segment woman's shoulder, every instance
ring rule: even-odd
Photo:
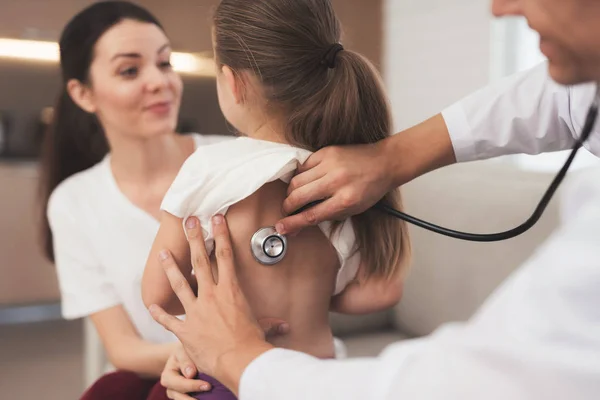
[[[93,166],[80,172],[76,173],[64,180],[55,188],[50,196],[48,204],[48,211],[50,214],[61,209],[68,209],[72,213],[79,204],[85,204],[90,198],[90,196],[96,196],[96,193],[106,193],[100,187],[105,177],[106,169],[108,166],[106,157],[105,159]]]

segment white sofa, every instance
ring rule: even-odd
[[[344,340],[350,357],[376,354],[389,343],[401,339],[429,334],[443,323],[467,320],[496,287],[516,268],[524,262],[557,226],[559,191],[538,224],[525,234],[505,242],[491,243],[472,243],[444,237],[411,225],[410,230],[413,248],[413,262],[402,300],[393,310],[365,317],[331,316],[335,333]],[[555,174],[526,171],[506,162],[496,161],[485,161],[452,166],[428,174],[404,186],[403,191],[406,211],[415,216],[449,228],[476,233],[492,233],[510,229],[522,223],[530,216]]]

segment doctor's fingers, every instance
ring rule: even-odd
[[[320,164],[309,170],[302,172],[298,172],[298,174],[293,177],[288,186],[287,193],[288,196],[300,188],[321,178],[326,175],[327,171],[325,167]]]
[[[152,305],[149,307],[149,311],[154,320],[166,329],[171,332],[178,336],[178,332],[179,334],[183,328],[184,322],[173,316],[169,314],[163,309],[157,305]]]
[[[311,207],[300,213],[281,219],[276,225],[277,232],[281,234],[294,234],[307,227],[316,225],[324,221],[328,221],[341,220],[352,214],[352,209],[348,208],[348,203],[343,196],[337,195],[328,199],[323,202]]]
[[[210,290],[215,284],[211,269],[210,259],[207,253],[203,235],[199,220],[195,217],[191,217],[186,220],[186,230],[188,241],[190,247],[191,261],[198,284],[198,292]]]
[[[324,174],[322,176],[297,188],[290,193],[283,203],[283,209],[286,215],[289,215],[312,202],[326,199],[333,196],[335,192],[335,186],[332,185],[332,178]]]
[[[225,284],[229,286],[238,286],[235,263],[230,234],[226,220],[223,215],[218,215],[212,218],[213,233],[215,240],[215,252],[217,260],[217,265],[219,280],[219,285]]]
[[[329,148],[325,148],[318,151],[311,155],[303,164],[298,167],[298,173],[303,173],[309,170],[314,168],[320,164],[328,153]]]
[[[174,259],[169,251],[163,249],[159,255],[161,265],[174,292],[180,301],[185,310],[189,309],[195,301],[196,297],[189,284],[186,278],[184,277]]]

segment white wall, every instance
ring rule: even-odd
[[[384,43],[383,72],[393,109],[396,131],[410,127],[439,112],[449,105],[489,82],[536,65],[545,58],[539,51],[539,39],[537,34],[529,29],[523,18],[510,18],[496,19],[490,14],[490,0],[384,0]],[[556,171],[567,158],[569,151],[532,156],[523,155],[502,157],[502,161],[514,163],[522,168],[546,171]],[[585,151],[580,151],[573,165],[573,170],[599,164],[598,159]]]
[[[490,75],[491,39],[491,18],[489,1],[483,0],[386,0],[384,6],[385,32],[384,75],[393,107],[396,126],[398,130],[411,126],[439,112],[445,107],[489,82]]]

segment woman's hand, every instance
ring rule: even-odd
[[[202,392],[210,390],[210,383],[195,379],[197,374],[197,370],[194,364],[185,351],[182,345],[179,344],[175,349],[169,358],[161,375],[161,385],[167,389],[166,394],[169,399],[178,400],[195,400],[187,394],[185,393]]]
[[[213,225],[219,282],[215,284],[204,242],[197,219],[192,218],[193,223],[186,228],[191,251],[192,263],[198,284],[198,298],[194,295],[193,291],[168,252],[160,252],[161,262],[172,288],[184,307],[186,317],[184,321],[168,314],[158,306],[151,306],[150,311],[155,320],[177,336],[198,369],[220,381],[237,395],[241,377],[247,366],[256,358],[273,347],[265,341],[264,329],[255,318],[237,280],[230,237],[225,219],[221,216],[213,218]]]
[[[211,387],[209,383],[195,378],[198,372],[193,362],[180,343],[176,343],[174,351],[169,358],[161,375],[161,385],[167,389],[166,394],[169,399],[178,400],[195,400],[186,393],[210,391]],[[266,336],[275,336],[287,333],[289,330],[289,325],[283,320],[272,318],[265,318],[258,321]]]

